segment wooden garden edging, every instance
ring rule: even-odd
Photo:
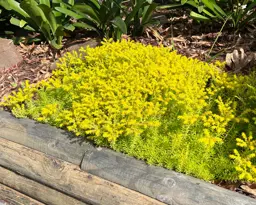
[[[9,187],[11,187],[21,193],[25,194],[30,197],[38,200],[46,204],[53,204],[58,205],[56,204],[63,205],[67,204],[74,205],[85,205],[87,204],[62,193],[44,185],[32,180],[18,174],[2,167],[0,167],[0,184],[3,184]]]
[[[89,203],[108,204],[109,196],[113,197],[118,190],[115,186],[121,185],[137,192],[131,192],[136,195],[138,192],[158,200],[171,205],[256,205],[256,200],[237,193],[188,176],[158,167],[147,165],[143,162],[108,149],[98,149],[87,143],[79,141],[79,138],[75,138],[69,133],[62,130],[27,119],[17,119],[13,117],[8,112],[0,111],[0,152],[0,165],[12,170],[20,172],[26,176],[59,191],[64,192],[75,198],[84,197],[83,201]],[[9,140],[42,152],[55,158],[48,158],[40,153],[20,146],[15,148],[11,143],[2,139]],[[105,182],[109,192],[100,185],[100,177],[111,182]],[[116,203],[110,204],[124,204],[121,197],[117,196],[113,199]],[[141,204],[137,198],[136,200],[127,202],[127,204]],[[100,197],[104,198],[106,194],[106,201],[98,201]],[[23,161],[17,161],[22,155]],[[80,172],[79,167],[87,172]],[[52,184],[47,184],[52,182],[53,179],[57,181]],[[50,170],[53,174],[48,176]],[[62,175],[57,174],[57,169]],[[88,195],[91,201],[88,202]],[[114,188],[108,184],[113,184]],[[61,191],[58,187],[63,187]],[[127,190],[122,194],[127,194]],[[40,166],[38,160],[42,163]],[[62,179],[58,182],[58,178]],[[100,188],[95,184],[99,184]],[[27,152],[31,154],[26,155]],[[72,176],[78,176],[73,178]]]
[[[4,185],[0,184],[0,205],[9,205],[7,204],[16,205],[43,205],[43,204],[20,193]]]
[[[117,205],[121,204],[126,205],[136,204],[141,205],[161,205],[162,203],[156,200],[129,189],[123,187],[114,183],[105,180],[82,171],[78,166],[65,161],[48,156],[43,153],[5,139],[0,138],[0,147],[1,153],[0,164],[1,166],[17,172],[34,181],[38,182],[74,198],[89,204]],[[10,183],[7,176],[1,176],[3,183]],[[11,188],[18,189],[19,183],[23,180],[16,177],[18,184]],[[47,198],[49,196],[46,195],[41,197]],[[63,204],[66,204],[74,205],[67,202]],[[3,173],[8,171],[2,170]],[[54,203],[58,205],[62,203]],[[7,177],[7,179],[3,178]]]

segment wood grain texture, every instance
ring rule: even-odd
[[[27,196],[23,195],[23,194],[16,191],[2,184],[0,184],[0,204],[12,205],[43,205],[43,203],[41,203]]]
[[[92,204],[113,205],[121,204],[124,205],[159,205],[163,203],[141,194],[95,176],[80,170],[78,166],[69,163],[46,155],[42,153],[23,146],[4,139],[0,139],[0,165],[11,170],[13,170],[29,178],[44,184],[65,193],[86,203]]]
[[[256,200],[238,193],[217,186],[195,178],[186,175],[162,168],[154,166],[147,166],[144,162],[120,153],[118,153],[108,149],[103,148],[101,149],[92,149],[86,151],[81,168],[87,172],[105,179],[116,183],[157,199],[165,203],[172,205],[256,205]]]
[[[80,165],[83,158],[84,152],[88,147],[91,147],[91,145],[85,142],[81,142],[82,138],[75,137],[70,133],[60,129],[55,128],[45,124],[38,123],[32,120],[28,119],[18,119],[14,117],[8,112],[0,111],[0,137],[23,145],[28,147],[58,158],[72,163],[78,165]]]
[[[75,205],[87,205],[86,203],[82,202],[64,194],[48,187],[29,179],[23,176],[16,174],[16,173],[2,167],[0,167],[0,183],[12,188],[26,195],[46,204],[53,205],[62,205],[66,204]]]

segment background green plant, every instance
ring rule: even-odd
[[[217,1],[213,0],[181,0],[180,3],[174,2],[168,5],[161,6],[158,8],[162,9],[171,8],[175,8],[184,6],[190,9],[190,16],[195,19],[201,21],[209,22],[213,21],[217,21],[223,23],[227,18],[229,21],[231,26],[236,29],[241,29],[251,23],[255,22],[256,16],[256,9],[255,11],[256,1],[254,0],[239,0],[235,1],[229,0],[221,0]]]
[[[129,1],[117,0],[108,0],[102,1],[92,0],[86,1],[80,0],[73,6],[73,11],[79,14],[84,14],[84,18],[80,19],[79,22],[75,23],[75,26],[85,28],[91,29],[97,31],[101,37],[120,39],[122,34],[126,34],[134,36],[138,36],[142,34],[146,27],[157,23],[157,21],[152,19],[152,13],[155,11],[157,4],[149,0],[133,0]]]
[[[141,1],[134,0],[130,1],[116,0],[107,0],[103,1],[91,0],[76,0],[78,1],[70,0],[66,1],[62,0],[20,0],[22,1],[14,0],[0,0],[0,6],[6,10],[13,12],[10,22],[14,25],[32,31],[40,32],[53,48],[58,49],[62,49],[62,41],[65,30],[74,31],[75,27],[97,31],[100,37],[119,39],[121,38],[122,34],[126,34],[134,36],[140,36],[144,32],[145,28],[154,24],[159,23],[152,18],[152,13],[155,11],[157,4],[149,0],[139,0]],[[74,20],[71,22],[71,18]]]
[[[63,0],[23,0],[19,1],[13,0],[1,0],[0,5],[4,8],[9,11],[15,12],[15,16],[14,16],[9,20],[12,24],[25,29],[32,31],[40,32],[43,36],[49,43],[54,49],[62,49],[62,41],[64,34],[64,30],[69,30],[73,31],[75,28],[70,22],[70,16],[81,18],[79,15],[69,10],[74,4],[74,0],[68,0],[66,4]]]

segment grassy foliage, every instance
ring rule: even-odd
[[[189,174],[205,180],[221,179],[230,180],[241,180],[256,181],[255,168],[256,164],[255,155],[255,137],[250,133],[256,133],[256,106],[255,102],[256,90],[255,74],[244,76],[229,75],[221,71],[221,63],[209,64],[181,56],[162,47],[145,46],[141,44],[127,41],[115,42],[107,41],[101,47],[82,49],[80,56],[76,53],[69,53],[62,59],[58,69],[48,81],[43,81],[36,85],[25,84],[24,88],[9,96],[3,104],[11,109],[13,114],[18,117],[27,117],[59,127],[65,128],[79,136],[85,137],[93,140],[97,145],[108,146],[114,149],[145,160],[150,164],[154,164]],[[82,57],[85,52],[87,57]]]

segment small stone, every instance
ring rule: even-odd
[[[13,44],[12,40],[0,38],[0,70],[2,69],[6,69],[11,68],[17,65],[22,62],[23,59],[21,55],[16,49],[15,45]]]

